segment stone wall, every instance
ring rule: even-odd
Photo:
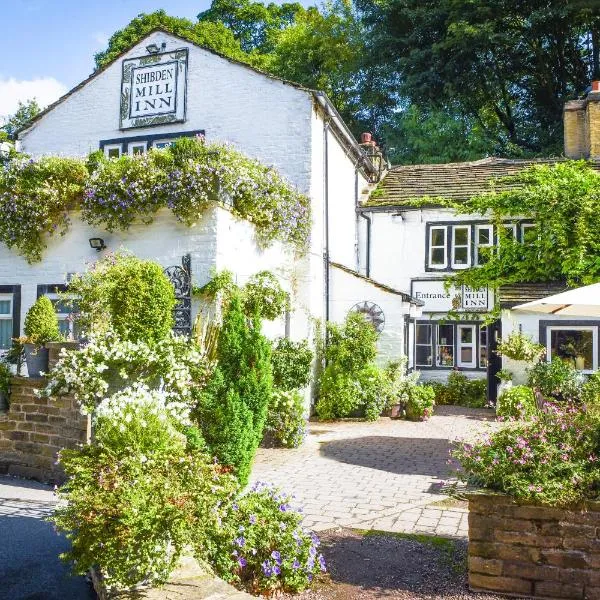
[[[0,413],[0,473],[30,478],[44,482],[57,483],[62,481],[64,477],[59,467],[55,464],[58,451],[65,447],[72,448],[89,440],[90,430],[89,419],[81,415],[74,399],[67,397],[52,399],[38,397],[36,392],[46,384],[45,379],[31,379],[15,377],[12,382],[12,389],[9,412]]]
[[[548,599],[579,600],[600,598],[600,545],[598,538],[600,531],[600,502],[589,502],[580,508],[571,510],[516,503],[507,497],[495,495],[486,496],[474,495],[469,498],[469,584],[472,590]]]

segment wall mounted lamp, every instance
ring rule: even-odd
[[[107,247],[104,242],[105,241],[101,238],[90,238],[89,241],[90,247],[98,252],[102,251],[103,250]]]

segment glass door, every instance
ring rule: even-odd
[[[477,356],[476,351],[476,325],[457,325],[457,366],[464,368],[476,368],[476,360]]]

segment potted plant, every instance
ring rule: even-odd
[[[12,373],[8,364],[4,359],[0,363],[0,412],[6,412],[9,407],[8,400],[10,392],[10,388]]]
[[[29,377],[39,377],[48,370],[48,350],[45,346],[46,343],[62,340],[59,328],[58,319],[51,301],[47,296],[40,296],[29,310],[26,316],[24,326],[25,337],[24,344],[25,360]]]
[[[498,397],[500,397],[505,390],[512,388],[513,373],[509,370],[504,368],[499,370],[496,376],[499,380],[498,389]]]
[[[405,415],[408,420],[417,421],[424,421],[428,419],[432,416],[435,403],[435,392],[432,386],[419,384],[412,386],[409,391],[405,409]]]

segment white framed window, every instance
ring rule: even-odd
[[[529,244],[535,241],[537,234],[536,229],[536,225],[532,223],[521,223],[520,228],[521,226],[521,240],[523,244]]]
[[[433,326],[430,324],[421,324],[417,323],[415,327],[415,363],[417,367],[420,366],[429,367],[433,366],[432,351],[432,334]]]
[[[598,370],[598,326],[557,325],[555,326],[547,326],[546,333],[546,353],[548,362],[557,357],[573,366],[584,373],[591,373]]]
[[[120,157],[122,153],[122,148],[121,144],[111,144],[104,146],[104,153],[107,158],[112,159],[116,159]]]
[[[53,304],[58,320],[60,333],[70,340],[77,340],[80,333],[76,317],[78,311],[77,302],[72,303],[57,293],[47,293],[46,295]]]
[[[163,149],[169,147],[173,144],[173,140],[157,140],[153,142],[153,148],[158,149]]]
[[[454,366],[454,325],[450,324],[439,324],[437,330],[436,366],[446,367],[450,367]]]
[[[515,223],[507,223],[503,225],[505,232],[506,238],[512,241],[517,239],[517,224]]]
[[[488,364],[488,349],[487,345],[488,339],[488,332],[486,326],[481,326],[479,332],[479,368],[487,368]]]
[[[465,368],[475,368],[477,365],[477,359],[476,344],[477,340],[476,335],[476,325],[457,325],[457,366]]]
[[[487,261],[490,250],[481,250],[485,248],[491,248],[493,245],[493,225],[475,225],[475,252],[474,261],[475,265],[482,265]]]
[[[147,141],[138,142],[130,142],[128,145],[128,154],[134,156],[132,155],[137,155],[144,154],[147,150]]]
[[[471,228],[469,225],[465,226],[461,225],[456,225],[452,227],[452,269],[461,269],[468,268],[471,262],[470,258],[471,238]]]
[[[437,269],[444,269],[448,266],[447,253],[447,227],[443,226],[432,226],[429,231],[429,259],[428,263],[430,268]]]
[[[11,348],[13,335],[13,294],[0,294],[0,350],[4,351]]]

